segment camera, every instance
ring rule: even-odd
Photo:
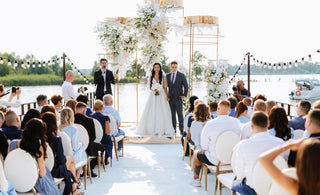
[[[19,90],[21,88],[13,86],[11,90],[13,92],[11,93],[16,93],[16,90]]]
[[[235,91],[239,91],[239,87],[237,85],[233,85],[232,90]]]
[[[80,92],[80,91],[84,92],[88,90],[88,89],[89,88],[85,87],[82,86],[83,87],[83,91],[82,91],[80,86],[80,88],[78,88],[78,92]]]

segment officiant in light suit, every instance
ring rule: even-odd
[[[178,115],[179,125],[179,129],[182,136],[184,128],[183,115],[183,101],[186,96],[187,98],[188,90],[188,84],[186,78],[186,76],[182,73],[178,71],[177,72],[178,67],[178,63],[176,61],[172,61],[170,66],[171,72],[172,73],[167,74],[168,87],[169,91],[169,97],[168,99],[170,106],[172,117],[173,128],[174,128],[176,132],[176,114]]]

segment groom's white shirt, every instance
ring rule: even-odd
[[[201,136],[201,149],[205,150],[205,154],[209,161],[214,164],[216,165],[218,164],[218,160],[216,156],[215,149],[215,143],[218,136],[223,132],[229,130],[233,131],[237,134],[240,135],[241,128],[239,119],[232,117],[227,116],[229,115],[219,115],[218,117],[212,120],[208,121],[206,125],[204,127]]]

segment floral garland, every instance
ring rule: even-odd
[[[154,63],[159,61],[164,51],[163,46],[163,42],[167,40],[166,36],[169,29],[168,25],[169,21],[167,16],[165,14],[169,7],[161,6],[161,7],[157,4],[152,6],[150,2],[147,3],[139,7],[138,12],[138,16],[136,19],[135,26],[141,41],[142,45],[142,60],[143,68],[148,72],[150,72]]]
[[[129,28],[125,26],[115,22],[108,21],[103,28],[99,30],[100,32],[99,37],[103,45],[106,46],[107,53],[112,53],[114,58],[112,63],[119,66],[114,67],[116,72],[119,76],[119,78],[121,78],[125,77],[126,73],[127,70],[130,64],[129,60],[131,56],[130,56],[137,47],[137,43],[138,41],[136,37],[136,33],[132,32],[133,31]]]
[[[226,95],[228,88],[228,82],[227,67],[226,63],[224,64],[219,64],[218,62],[218,66],[214,66],[213,62],[209,62],[209,66],[206,72],[205,73],[205,77],[204,77],[208,87],[207,88],[208,92],[207,99],[208,103],[214,102],[218,102],[219,100],[226,99]]]

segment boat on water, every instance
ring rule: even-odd
[[[304,99],[313,99],[320,98],[320,83],[318,79],[299,79],[295,81],[296,87],[296,89],[292,91],[289,95],[291,99],[301,100]]]

